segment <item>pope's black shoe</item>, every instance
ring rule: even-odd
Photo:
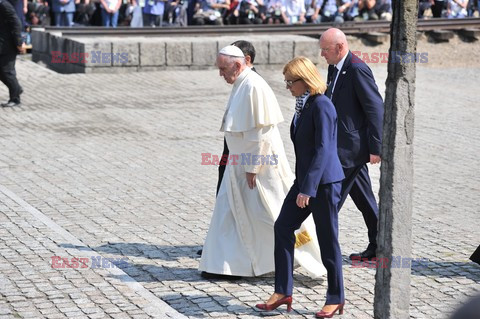
[[[366,260],[364,259],[370,260],[376,257],[376,247],[374,247],[371,245],[369,245],[365,251],[358,253],[354,253],[349,256],[350,259],[353,260]]]
[[[207,279],[229,280],[239,280],[243,278],[240,276],[229,275],[219,274],[210,273],[203,271],[201,273],[201,277]]]

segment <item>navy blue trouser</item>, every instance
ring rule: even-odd
[[[9,101],[20,102],[20,97],[21,87],[18,82],[16,75],[15,65],[16,59],[16,54],[14,53],[12,54],[0,55],[0,81],[4,83],[7,87],[9,91]]]
[[[275,240],[275,292],[289,296],[292,296],[293,284],[293,274],[295,238],[294,231],[298,229],[306,218],[312,213],[316,227],[316,231],[321,253],[322,261],[327,271],[327,275],[328,287],[326,297],[326,304],[339,304],[344,302],[344,292],[342,266],[342,258],[340,246],[338,240],[338,214],[337,207],[340,200],[341,182],[328,184],[320,185],[315,198],[311,197],[309,201],[309,206],[303,209],[296,206],[296,199],[299,192],[298,186],[295,182],[285,199],[279,216],[276,221],[274,226]]]
[[[373,193],[367,165],[363,164],[359,166],[351,168],[343,168],[345,176],[342,184],[341,199],[338,208],[339,212],[349,194],[356,206],[361,212],[368,230],[369,243],[369,247],[373,249],[377,249],[377,243],[376,239],[378,230],[378,206],[375,197]]]

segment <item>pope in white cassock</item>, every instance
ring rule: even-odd
[[[284,120],[274,93],[263,78],[246,66],[244,55],[238,47],[228,46],[219,51],[216,62],[220,74],[226,82],[234,85],[226,109],[221,128],[224,133],[230,153],[224,176],[217,197],[208,233],[203,248],[199,269],[204,274],[215,274],[235,276],[257,276],[274,271],[274,222],[280,211],[283,202],[293,182],[294,177],[289,165],[277,125]],[[318,277],[326,273],[322,263],[316,238],[314,222],[310,217],[296,233],[295,261],[305,268],[311,276]]]

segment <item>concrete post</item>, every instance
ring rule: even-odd
[[[374,304],[374,318],[379,319],[409,319],[410,285],[410,276],[411,270],[407,258],[411,258],[411,245],[413,174],[414,97],[415,89],[415,63],[410,54],[416,54],[416,29],[418,6],[418,0],[393,0],[393,17],[390,34],[391,44],[389,55],[389,60],[395,62],[388,65],[388,74],[386,85],[384,126],[380,188],[380,208],[377,258],[388,258],[387,268],[377,268]],[[399,266],[397,262],[392,268],[392,258],[403,259]],[[408,56],[407,60],[403,60],[404,56]]]

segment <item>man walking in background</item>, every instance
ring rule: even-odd
[[[372,73],[369,67],[360,59],[353,57],[349,49],[345,34],[340,29],[330,28],[321,35],[320,42],[321,54],[329,64],[326,96],[331,99],[337,111],[338,117],[338,152],[345,176],[342,186],[341,200],[338,209],[340,210],[347,196],[350,195],[356,206],[361,211],[368,230],[369,245],[366,250],[360,253],[351,254],[350,259],[369,259],[376,257],[378,217],[378,206],[372,188],[366,163],[375,164],[380,163],[381,159],[382,135],[384,106]]]
[[[11,107],[20,105],[20,96],[23,91],[17,80],[15,66],[17,53],[25,53],[25,45],[22,40],[21,33],[21,22],[18,17],[14,8],[7,0],[0,0],[0,80],[9,88],[9,101],[0,105],[3,107]]]

